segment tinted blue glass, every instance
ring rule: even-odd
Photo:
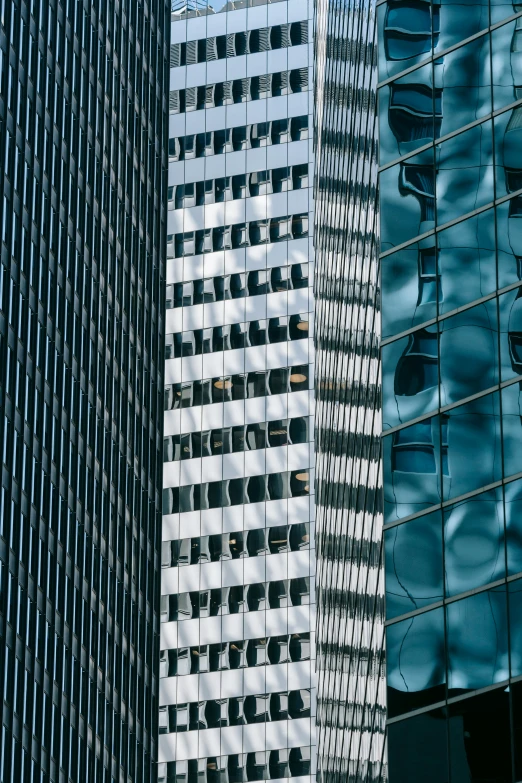
[[[383,440],[385,482],[384,493],[385,521],[389,522],[413,514],[440,502],[440,436],[437,416],[401,430]]]
[[[497,287],[495,245],[495,229],[494,210],[492,209],[461,222],[437,234],[438,256],[440,279],[439,313],[448,312],[493,292]]]
[[[502,468],[500,441],[500,422],[499,395],[495,393],[475,400],[447,412],[448,476],[444,483],[444,498],[449,499],[489,484],[501,478]]]
[[[510,583],[508,586],[509,615],[510,621],[510,642],[511,664],[511,676],[514,677],[522,675],[522,579]]]
[[[500,335],[501,375],[502,380],[507,380],[522,374],[522,288],[518,288],[502,295],[499,299]]]
[[[498,254],[498,284],[499,288],[510,285],[522,279],[522,221],[517,217],[511,201],[503,203],[496,208]]]
[[[507,552],[507,565],[508,575],[514,574],[522,572],[522,481],[518,480],[505,485],[504,489],[505,501],[506,536]]]
[[[448,746],[446,709],[436,709],[390,725],[388,729],[388,770],[390,783],[448,783]]]
[[[445,588],[447,596],[453,596],[484,585],[504,577],[505,573],[504,512],[502,492],[501,488],[473,497],[444,509],[444,549]]]
[[[510,697],[509,688],[501,688],[451,704],[448,708],[448,720],[450,755],[451,762],[450,779],[456,783],[487,781],[498,783],[509,783],[513,780],[511,770],[510,714],[509,705]]]
[[[440,35],[435,52],[439,52],[471,36],[488,27],[489,21],[489,0],[461,0],[457,2],[441,0],[440,7]]]
[[[439,404],[438,382],[439,378],[438,355],[438,339],[436,327],[430,327],[418,331],[403,339],[385,346],[382,351],[384,400],[383,421],[383,429],[397,425],[436,409]]]
[[[381,265],[381,274],[383,293],[382,336],[386,338],[437,316],[437,302],[444,294],[440,273],[440,256],[435,247],[435,236],[422,243],[415,243],[383,259]]]
[[[386,582],[386,605],[387,617],[391,618],[423,607],[442,599],[443,595],[442,578],[442,521],[440,512],[435,512],[387,530],[385,534]]]
[[[492,201],[494,197],[494,189],[493,180],[494,176],[491,121],[487,121],[437,145],[436,149],[437,169],[436,185],[437,197],[437,224],[442,225]]]
[[[484,35],[454,50],[435,62],[435,83],[442,85],[443,102],[440,122],[437,135],[443,136],[459,129],[474,121],[483,117],[491,111],[491,96],[490,45],[489,35]]]
[[[522,106],[518,106],[495,117],[495,132],[496,192],[497,198],[511,194],[522,189]],[[514,196],[514,200],[507,205],[509,217],[517,218],[520,214],[520,199]],[[512,225],[511,229],[516,231],[516,227]]]
[[[511,22],[496,29],[491,33],[493,88],[493,105],[495,110],[503,108],[521,97],[517,90],[522,84],[520,77],[520,51],[522,50],[520,36],[520,21]],[[516,11],[511,5],[511,13]]]
[[[388,627],[386,637],[388,694],[389,717],[435,702],[444,697],[445,691],[446,673],[444,643],[444,611],[442,607],[397,623]]]
[[[398,164],[382,172],[380,177],[381,203],[386,203],[386,209],[381,211],[381,246],[384,251],[435,228],[435,192],[436,182],[432,147],[425,151],[409,158],[403,163]],[[429,243],[433,246],[434,242]]]
[[[401,156],[414,151],[425,144],[432,142],[439,129],[441,116],[441,89],[434,87],[432,74],[433,68],[431,62],[381,89],[379,96],[380,106],[380,123],[379,148],[380,164],[383,165]]]
[[[496,300],[490,300],[444,320],[440,324],[440,364],[441,386],[441,405],[450,404],[493,386],[498,383],[498,347],[497,304]]]
[[[521,471],[522,437],[522,385],[518,382],[502,390],[502,413],[503,435],[504,463],[504,475],[507,476],[513,475]]]
[[[432,53],[432,41],[436,42],[439,31],[439,7],[422,0],[400,0],[396,2],[391,1],[380,6],[378,10],[379,72],[379,77],[381,81],[425,59]]]
[[[449,604],[446,608],[448,671],[448,688],[450,693],[483,688],[505,680],[509,677],[509,659],[508,652],[506,587],[502,586]]]

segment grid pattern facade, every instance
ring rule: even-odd
[[[311,105],[311,2],[285,0],[276,3],[180,4],[173,6],[171,33],[164,442],[159,743],[159,780],[163,783],[239,783],[253,780],[297,778],[304,783],[315,773],[315,644],[313,420],[313,305]]]
[[[316,463],[317,637],[318,776],[323,781],[349,781],[355,783],[384,780],[387,771],[383,763],[385,719],[384,636],[384,587],[381,561],[382,523],[382,481],[380,459],[380,400],[377,190],[375,9],[373,3],[319,0],[316,6],[315,148],[316,152],[315,213],[315,288],[316,406],[315,429]]]
[[[162,427],[164,290],[167,184],[167,102],[169,7],[160,2],[0,1],[0,382],[2,470],[0,497],[0,679],[3,707],[0,747],[1,781],[148,781],[154,779],[157,744]]]
[[[490,1],[459,5],[402,0],[378,5],[382,315],[384,530],[386,572],[388,753],[390,783],[494,780],[509,783],[522,779],[522,618],[521,470],[522,436],[521,400],[522,206],[522,15],[520,5]]]

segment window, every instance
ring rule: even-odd
[[[227,507],[247,503],[255,503],[267,500],[277,500],[293,497],[308,496],[310,491],[310,480],[308,470],[295,471],[253,476],[246,478],[242,478],[176,487],[163,490],[163,514],[170,514],[182,513],[186,511],[197,511],[202,509]]]
[[[289,128],[290,120],[286,119],[276,120],[272,121],[271,138],[271,143],[275,145],[276,144],[281,144],[290,141]]]
[[[308,89],[308,68],[302,68],[293,70],[217,83],[205,86],[193,87],[170,91],[169,98],[169,111],[176,114],[193,111],[229,103],[241,103],[251,100],[302,92]]]
[[[309,389],[309,370],[308,365],[300,365],[290,368],[278,368],[267,371],[253,372],[198,381],[182,384],[175,384],[166,386],[164,400],[165,410],[170,410],[231,400],[259,397],[269,395],[305,390]]]
[[[305,115],[300,117],[292,118],[291,121],[291,140],[296,141],[303,140],[308,138],[308,119]]]
[[[417,0],[402,0],[404,1],[390,3],[387,8],[384,30],[384,40],[387,60],[402,60],[412,58],[431,51],[432,46],[437,47],[439,31],[440,5],[433,5]]]
[[[421,221],[433,221],[435,208],[435,172],[432,166],[421,166],[409,164],[401,164],[399,190],[402,195],[412,194],[418,199],[421,209]]]
[[[432,431],[432,420],[428,419],[394,433],[392,445],[392,470],[411,473],[420,473],[431,474],[436,472],[435,452]]]
[[[438,386],[438,336],[437,331],[433,332],[424,329],[413,333],[410,337],[409,343],[397,366],[395,377],[395,394],[401,396],[413,396],[427,389]]]
[[[300,164],[292,167],[292,185],[293,189],[300,189],[308,187],[308,164]]]
[[[218,154],[274,144],[279,144],[308,138],[308,117],[304,115],[290,119],[276,120],[228,129],[176,138],[170,138],[169,143],[169,157],[174,160],[181,160],[192,157],[206,157]],[[274,89],[274,79],[272,79],[272,89]]]
[[[442,89],[432,89],[428,86],[421,84],[391,84],[390,91],[389,124],[391,129],[399,143],[414,141],[429,141],[440,134],[442,119]]]
[[[430,248],[422,249],[419,252],[419,288],[418,305],[425,304],[433,302],[442,301],[443,297],[438,262],[438,249],[434,247]]]

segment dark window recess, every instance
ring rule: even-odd
[[[308,417],[299,417],[292,419],[286,419],[257,424],[243,425],[178,435],[169,436],[164,439],[164,458],[165,462],[210,456],[220,454],[239,452],[260,448],[264,448],[308,442],[309,436],[308,428],[309,426]]]
[[[416,197],[419,202],[421,210],[421,222],[435,220],[435,172],[433,166],[421,166],[409,164],[401,164],[399,184],[399,190],[402,196],[411,195]]]
[[[308,237],[308,212],[297,215],[266,219],[196,231],[176,234],[167,236],[167,257],[179,257],[196,255],[234,248],[244,247]]]
[[[310,523],[297,523],[293,525],[281,525],[259,530],[244,531],[163,542],[162,547],[162,568],[181,567],[197,564],[247,558],[263,554],[274,554],[285,552],[305,550],[310,548]]]
[[[284,316],[272,318],[266,321],[255,321],[239,324],[235,324],[166,335],[165,342],[165,359],[177,358],[204,354],[304,339],[309,336],[309,327],[308,314],[300,315]]]
[[[254,398],[305,390],[309,390],[309,365],[300,365],[291,367],[220,377],[180,384],[173,384],[165,386],[165,396],[164,400],[165,410],[171,410],[234,400]]]
[[[247,176],[243,174],[169,187],[168,192],[169,207],[177,209],[186,208],[256,196],[282,192],[293,189],[299,189],[308,187],[308,164],[300,164],[292,167],[282,167],[272,170],[253,172]]]
[[[229,614],[245,613],[264,609],[306,605],[310,603],[310,577],[220,588],[170,595],[161,596],[161,622],[180,621]],[[266,661],[265,657],[261,660],[253,647],[247,645],[247,659],[242,665],[253,666],[264,665]]]
[[[301,92],[308,89],[308,68],[300,68],[294,70],[232,80],[209,85],[169,91],[169,113],[183,113],[233,103],[240,103],[263,98]]]
[[[174,160],[182,160],[197,157],[206,157],[223,153],[248,149],[259,145],[256,140],[261,137],[266,140],[264,146],[308,139],[308,117],[304,115],[297,117],[215,131],[174,138],[169,140],[169,156]]]
[[[213,508],[219,508],[271,500],[279,500],[294,497],[308,496],[310,492],[310,475],[307,468],[302,470],[292,471],[196,484],[185,485],[180,487],[169,488],[163,489],[163,514],[174,514]]]
[[[440,6],[423,2],[419,0],[405,0],[401,2],[390,2],[386,11],[386,16],[384,28],[384,40],[386,59],[391,60],[404,60],[428,53],[437,46],[440,27]]]
[[[433,89],[421,84],[392,84],[390,88],[389,125],[398,142],[425,141],[431,140],[440,135],[442,120],[442,89]]]
[[[306,44],[308,40],[308,20],[296,22],[251,30],[249,33],[241,32],[233,33],[185,42],[172,44],[170,48],[170,67],[176,67],[217,60],[252,53],[262,52]]]
[[[413,396],[427,389],[438,386],[438,331],[430,332],[425,329],[413,333],[410,337],[409,343],[398,363],[395,375],[395,394],[401,396]]]
[[[392,470],[411,473],[428,474],[436,473],[435,449],[433,440],[432,425],[433,420],[429,419],[398,431],[392,435]]]

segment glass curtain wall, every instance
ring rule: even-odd
[[[391,783],[495,780],[499,783],[512,783],[522,778],[522,513],[522,142],[522,5],[492,1],[466,4],[391,0],[378,4],[382,328],[384,516],[389,774]]]
[[[318,774],[321,780],[356,783],[382,780],[385,718],[383,634],[384,588],[381,561],[382,519],[382,481],[380,465],[380,411],[377,187],[375,11],[372,2],[353,3],[348,0],[319,0],[316,6],[315,152],[316,156],[315,273],[316,418],[315,423],[316,464],[318,737]]]

